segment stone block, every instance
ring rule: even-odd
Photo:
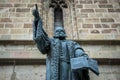
[[[80,29],[79,32],[79,34],[89,34],[89,30],[87,29]]]
[[[0,22],[11,22],[13,21],[9,18],[0,18]]]
[[[19,34],[15,35],[11,35],[11,40],[32,40],[32,36],[29,34]]]
[[[95,12],[98,13],[105,13],[109,11],[106,9],[95,9]]]
[[[110,18],[110,17],[114,18],[118,18],[119,16],[119,14],[117,13],[104,13],[104,17]]]
[[[36,5],[32,4],[27,4],[27,7],[34,7]]]
[[[18,4],[14,4],[14,7],[26,7],[26,4],[20,4],[16,3]]]
[[[7,0],[8,3],[21,3],[21,0]]]
[[[108,9],[108,12],[120,12],[120,9]]]
[[[17,17],[17,18],[21,17],[25,17],[25,13],[10,13],[9,17],[10,16],[13,17]],[[30,14],[30,13],[29,12],[29,14]]]
[[[103,28],[102,33],[109,33],[113,34],[118,33],[116,29],[104,29]]]
[[[76,8],[83,8],[83,5],[76,5]]]
[[[8,24],[10,23],[6,24],[5,23],[5,28],[14,28],[14,24]]]
[[[44,55],[40,52],[37,50],[38,51],[33,51],[31,54],[31,58],[35,58],[46,59],[46,55]]]
[[[93,28],[93,24],[83,24],[83,26],[81,27],[86,28]]]
[[[29,33],[29,30],[24,28],[25,29],[12,29],[10,30],[10,34],[25,34]]]
[[[4,28],[4,24],[0,24],[0,28]]]
[[[101,22],[114,22],[114,19],[112,18],[101,18]]]
[[[92,34],[99,34],[101,32],[99,31],[100,30],[94,29],[90,31]]]
[[[16,12],[30,12],[30,8],[18,8],[17,7]]]
[[[10,17],[9,14],[11,13],[7,12],[1,15],[1,16],[6,18]]]
[[[102,28],[102,25],[100,24],[94,24],[95,28]]]
[[[102,27],[105,28],[110,28],[110,25],[108,24],[102,24]]]
[[[117,8],[116,9],[120,8],[119,2],[117,3],[113,3],[113,8]]]
[[[6,0],[0,0],[0,3],[6,3]]]
[[[120,22],[120,18],[114,18],[115,22],[118,23]]]
[[[0,41],[1,40],[10,40],[11,39],[11,35],[1,35]]]
[[[85,4],[84,3],[83,8],[88,9],[86,8],[92,9],[93,8],[97,8],[99,7],[95,4]]]
[[[86,18],[84,23],[92,24],[95,23],[100,23],[100,22],[99,18],[87,18],[89,19]]]
[[[103,17],[103,14],[101,13],[96,13],[98,14],[92,13],[87,14],[89,15],[89,18],[98,18]]]
[[[32,24],[24,24],[24,28],[32,28]]]
[[[15,75],[16,80],[20,80],[18,79],[23,80],[45,80],[46,69],[45,65],[21,65],[17,66],[16,64],[15,68],[16,76]],[[10,80],[11,78],[12,73],[13,75],[13,66],[1,66],[0,69],[0,73],[1,77],[0,75],[0,80]]]
[[[11,51],[10,56],[10,58],[31,58],[31,52],[29,51]]]
[[[9,9],[9,12],[15,12],[17,10],[13,7]]]
[[[1,49],[0,54],[0,58],[10,58],[10,52],[6,51],[2,51]]]
[[[21,3],[24,3],[22,4],[26,3],[28,3],[26,4],[30,3],[30,0],[21,0]]]
[[[30,18],[21,18],[23,17],[17,18],[18,17],[15,18],[11,18],[13,22],[18,23],[24,23],[22,22],[26,23],[24,22],[28,23],[27,22],[29,23],[30,22]]]
[[[79,14],[78,12],[77,17],[77,18],[81,18],[79,19],[84,18],[88,18],[88,14]]]
[[[81,9],[81,13],[94,13],[94,10],[92,9]]]
[[[107,2],[107,0],[94,0],[92,1],[96,4],[106,4]]]
[[[80,0],[80,4],[92,4],[92,0]]]
[[[9,34],[9,29],[4,29],[0,28],[0,34]]]
[[[4,4],[0,3],[0,7],[13,7],[13,5],[11,4]]]
[[[113,5],[108,4],[110,5],[107,4],[103,5],[105,4],[100,4],[99,6],[98,4],[99,8],[113,8]]]
[[[111,3],[119,3],[120,1],[118,0],[108,0],[110,4]]]

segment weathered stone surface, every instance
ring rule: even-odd
[[[109,11],[106,9],[95,9],[95,12],[100,13],[105,13]]]
[[[102,17],[101,22],[114,22],[114,19],[110,18],[103,18]]]
[[[112,28],[120,28],[120,24],[112,24]]]
[[[94,24],[95,28],[102,28],[102,25],[100,24],[95,24],[95,26]]]
[[[4,28],[4,24],[0,24],[0,28]]]
[[[93,28],[93,24],[83,24],[83,28]]]
[[[12,22],[10,18],[0,18],[0,22]]]
[[[98,28],[100,29],[99,31],[100,33],[98,37],[96,38],[99,39],[117,39],[118,41],[119,37],[118,34],[120,33],[119,26],[120,25],[116,25],[120,23],[119,4],[119,0],[80,0],[75,0],[75,5],[71,5],[74,7],[72,8],[70,4],[69,7],[70,8],[63,9],[64,22],[64,26],[68,35],[68,39],[79,39],[78,36],[86,40],[92,39],[90,40],[92,40],[96,39],[93,35],[94,31],[94,28]],[[3,31],[1,32],[0,38],[2,39],[2,40],[6,38],[4,37],[2,35],[3,32],[6,35],[10,32],[13,33],[9,35],[11,35],[10,41],[12,39],[25,39],[32,39],[32,28],[31,30],[32,25],[33,17],[31,13],[32,9],[34,8],[34,4],[37,3],[39,8],[40,15],[42,18],[44,27],[51,38],[53,34],[53,28],[54,22],[53,16],[54,16],[52,7],[51,9],[46,9],[49,11],[45,12],[46,8],[41,2],[42,1],[34,0],[27,0],[29,1],[21,0],[1,0],[0,14],[0,28],[4,28]],[[27,28],[28,30],[27,32],[20,34],[20,33],[16,35],[16,34],[11,32],[11,29],[13,28],[17,29],[18,28],[22,30],[23,28],[23,32],[24,32],[24,28]],[[118,31],[114,31],[108,35],[104,35],[107,33],[102,33],[103,30],[104,32],[104,28],[109,28],[109,29],[113,28],[117,30]],[[85,37],[78,34],[82,28],[88,28],[88,31],[84,31],[86,32],[84,34],[86,35]],[[88,27],[83,24],[91,24],[92,26],[93,27]],[[5,30],[4,29],[6,29],[9,28],[9,32],[5,33]],[[48,19],[47,16],[47,12],[48,14]],[[82,34],[83,36],[83,31],[82,30]],[[86,33],[88,32],[88,36]],[[92,31],[93,31],[93,32],[89,32]],[[22,32],[21,30],[20,32]],[[89,36],[90,34],[90,38]],[[2,38],[1,37],[2,36]]]
[[[10,40],[11,39],[11,35],[3,35],[5,34],[1,35],[0,41],[1,40]]]
[[[14,24],[5,24],[5,28],[14,28]]]
[[[80,3],[83,4],[92,4],[92,0],[80,0]]]
[[[96,13],[98,14],[93,13],[89,13],[89,18],[98,18],[103,17],[103,14],[101,13]]]
[[[14,7],[26,7],[26,4],[14,4]]]
[[[84,8],[90,8],[90,9],[94,8],[98,8],[98,6],[96,5],[90,4],[88,5],[84,5]]]
[[[0,29],[0,34],[9,34],[9,29]]]
[[[46,69],[45,67],[47,66],[43,65],[26,65],[28,66],[22,65],[18,65],[20,66],[15,66],[16,78],[18,80],[45,80]],[[119,74],[120,76],[119,68],[120,66],[118,65],[111,66],[107,65],[99,65],[100,74],[101,75],[97,76],[92,72],[90,70],[90,78],[93,80],[107,80],[105,79],[110,80],[114,80],[112,79],[116,80],[119,80],[120,78]],[[0,66],[0,80],[10,80],[11,76],[13,72],[13,66]]]
[[[30,9],[28,8],[18,8],[17,7],[16,12],[30,12]]]
[[[92,32],[90,33],[95,34],[99,34],[101,32],[98,30],[94,30],[96,29],[90,31]]]
[[[96,23],[100,23],[100,22],[99,18],[92,18],[88,19],[85,19],[85,22],[83,23],[91,23],[89,24]]]
[[[83,5],[76,5],[76,8],[83,8]]]
[[[81,12],[84,13],[94,13],[94,10],[92,9],[81,9]]]
[[[115,29],[106,29],[102,30],[102,33],[117,33],[117,30]]]
[[[120,9],[108,9],[109,12],[120,12]]]
[[[12,4],[0,4],[0,7],[13,7]]]
[[[24,45],[26,46],[22,45],[10,45],[2,46],[1,44],[0,48],[0,52],[1,58],[29,58],[33,59],[34,58],[45,59],[46,57],[46,55],[42,55],[38,50],[36,46],[37,45]],[[118,45],[88,45],[90,44],[84,45],[83,44],[81,45],[82,47],[89,56],[93,58],[106,58],[110,59],[108,58],[112,59],[111,58],[115,59],[118,58],[119,60],[120,56],[119,54],[120,52],[120,48],[119,50],[120,46]],[[85,30],[80,30],[80,35],[84,35],[89,33],[87,29],[83,29]],[[100,38],[98,37],[102,38],[104,36],[95,36],[91,38]],[[82,38],[84,37],[79,37]],[[90,35],[89,37],[91,37]]]
[[[107,0],[94,0],[92,1],[96,4],[103,4],[107,3]]]
[[[24,28],[32,28],[32,24],[24,24]]]
[[[101,8],[113,8],[113,6],[111,5],[104,5],[102,4],[98,6]]]

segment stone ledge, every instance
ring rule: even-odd
[[[120,45],[120,40],[73,40],[81,44],[91,44],[93,45],[98,44],[96,45],[105,44],[116,45]],[[0,45],[33,45],[36,43],[32,40],[0,40]]]
[[[2,58],[4,59],[0,58],[0,65],[13,65],[15,61],[16,66],[17,65],[37,65],[38,64],[43,65],[47,64],[44,62],[47,60],[43,59],[19,59],[15,58],[17,59],[13,58]],[[120,65],[120,59],[114,59],[110,58],[112,59],[108,58],[110,59],[106,58],[95,58],[93,59],[97,60],[99,65]]]

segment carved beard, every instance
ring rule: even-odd
[[[64,40],[66,38],[66,34],[57,34],[59,35],[54,35],[54,38],[59,38],[60,40]]]

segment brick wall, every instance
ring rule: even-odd
[[[16,77],[17,80],[45,80],[45,73],[46,75],[45,65],[28,65],[26,66],[17,66],[15,67]],[[90,76],[91,80],[120,80],[120,78],[119,73],[120,75],[119,68],[120,66],[118,65],[111,66],[105,65],[101,65],[99,69],[100,69],[100,74],[101,72],[100,76],[96,76],[96,75],[92,73],[94,72],[90,72]],[[13,66],[0,66],[0,80],[10,80],[13,70]]]
[[[92,58],[101,59],[106,59],[104,60],[110,59],[109,63],[113,61],[110,60],[119,60],[120,62],[120,54],[119,56],[120,50],[120,42],[119,44],[120,36],[120,0],[73,0],[76,2],[72,3],[67,2],[68,6],[68,8],[63,9],[64,14],[64,29],[65,27],[68,38],[67,36],[68,39],[79,41],[83,41],[84,42],[80,45],[84,48],[86,53]],[[40,54],[40,53],[36,47],[36,45],[32,44],[31,43],[26,45],[24,41],[16,46],[17,40],[27,40],[25,41],[31,40],[32,42],[32,25],[33,17],[31,13],[35,3],[37,3],[39,7],[40,14],[42,18],[45,31],[47,32],[50,37],[52,37],[53,33],[53,9],[49,9],[46,3],[42,2],[42,0],[0,0],[0,59],[7,59],[5,58],[12,59],[40,59],[44,59],[47,57],[44,55]],[[24,66],[20,65],[22,66],[17,66],[17,76],[18,80],[22,78],[22,79],[26,80],[30,78],[33,80],[44,80],[45,76],[45,65],[41,66],[36,65],[38,66],[37,67],[32,65],[27,66],[27,65]],[[108,62],[107,65],[100,65],[100,77],[96,77],[95,75],[91,73],[90,75],[92,80],[118,80],[120,79],[119,74],[119,65],[108,65]],[[0,80],[5,80],[3,79],[9,80],[12,72],[12,67],[10,66],[0,66]],[[11,42],[9,45],[9,41],[13,41],[14,39],[13,44]],[[28,72],[32,70],[34,71],[30,72]],[[29,75],[33,75],[29,77],[28,78]],[[95,40],[96,42],[93,41]],[[88,41],[87,43],[85,42]],[[111,42],[106,42],[109,41]],[[22,76],[24,77],[19,77]]]
[[[40,54],[40,53],[37,48],[36,45],[0,45],[0,58],[11,58],[15,59],[13,58],[26,59],[24,58],[29,59],[45,59],[46,57],[46,55]],[[110,44],[108,45],[104,44],[98,45],[86,44],[82,44],[81,46],[90,57],[93,58],[108,59],[120,59],[120,45],[110,45]]]
[[[64,26],[66,30],[68,37],[68,39],[83,40],[112,40],[112,39],[116,40],[120,40],[120,1],[118,0],[74,0],[76,1],[72,4],[73,3],[68,3],[68,8],[63,10],[64,14]],[[46,30],[50,37],[52,37],[53,29],[53,10],[46,7],[46,3],[42,3],[42,1],[40,0],[0,0],[0,39],[3,40],[32,40],[32,25],[33,17],[31,13],[35,3],[37,3],[39,7],[40,14],[43,20],[45,30]]]

